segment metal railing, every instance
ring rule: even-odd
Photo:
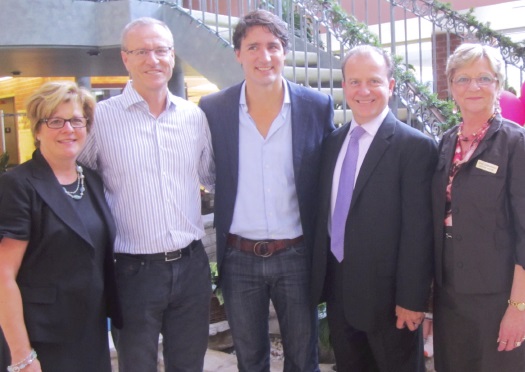
[[[454,37],[464,40],[477,39],[481,42],[499,46],[506,62],[507,75],[519,77],[514,79],[514,89],[518,81],[521,88],[525,53],[519,45],[509,45],[508,38],[493,31],[488,32],[470,19],[433,0],[357,0],[345,1],[345,10],[351,22],[341,22],[341,1],[325,0],[141,0],[175,7],[188,13],[210,31],[231,45],[232,31],[239,17],[252,10],[261,8],[274,12],[287,22],[295,37],[291,38],[290,58],[284,75],[289,79],[333,95],[337,110],[341,113],[340,122],[347,121],[346,106],[341,89],[340,59],[345,52],[354,45],[375,42],[401,58],[401,63],[413,78],[397,82],[395,98],[391,103],[394,112],[399,113],[398,106],[406,108],[406,117],[401,118],[412,125],[437,137],[441,134],[446,119],[436,106],[429,104],[429,93],[439,93],[445,100],[448,95],[444,71],[446,60],[455,47]]]

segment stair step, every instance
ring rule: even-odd
[[[340,70],[332,70],[325,68],[310,68],[308,72],[308,81],[306,85],[315,86],[319,81],[322,83],[329,83],[331,76],[334,81],[342,81],[342,74]],[[294,80],[300,83],[306,83],[306,73],[305,68],[295,68],[295,80],[294,77],[294,68],[291,66],[285,66],[284,68],[283,75],[288,79],[293,81]]]
[[[342,88],[332,88],[334,89],[326,88],[321,88],[320,91],[328,95],[331,95],[333,100],[335,104],[342,104],[344,99],[344,95],[343,90]]]
[[[307,64],[309,67],[313,67],[317,66],[317,53],[313,52],[307,52],[305,57],[304,51],[291,51],[286,55],[285,64],[292,67],[295,59],[295,66],[300,67],[305,67]],[[307,63],[304,62],[307,60]]]

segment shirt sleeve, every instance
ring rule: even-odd
[[[18,240],[29,241],[31,229],[31,198],[27,184],[25,185],[20,181],[6,173],[0,179],[0,238],[6,237]]]

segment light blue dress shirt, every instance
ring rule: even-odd
[[[248,111],[245,92],[246,84],[242,85],[239,109],[239,180],[232,224],[230,229],[231,233],[253,240],[276,239],[292,239],[302,235],[299,208],[295,185],[293,165],[291,104],[287,83],[283,79],[283,85],[285,92],[282,109],[272,123],[266,138],[261,135]]]

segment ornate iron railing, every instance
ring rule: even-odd
[[[506,63],[514,66],[523,71],[525,70],[525,48],[517,43],[512,42],[509,38],[502,34],[494,31],[469,16],[462,15],[451,9],[447,5],[431,0],[386,0],[395,5],[401,7],[416,15],[428,20],[441,29],[445,31],[454,33],[465,40],[477,40],[482,43],[498,47]]]

